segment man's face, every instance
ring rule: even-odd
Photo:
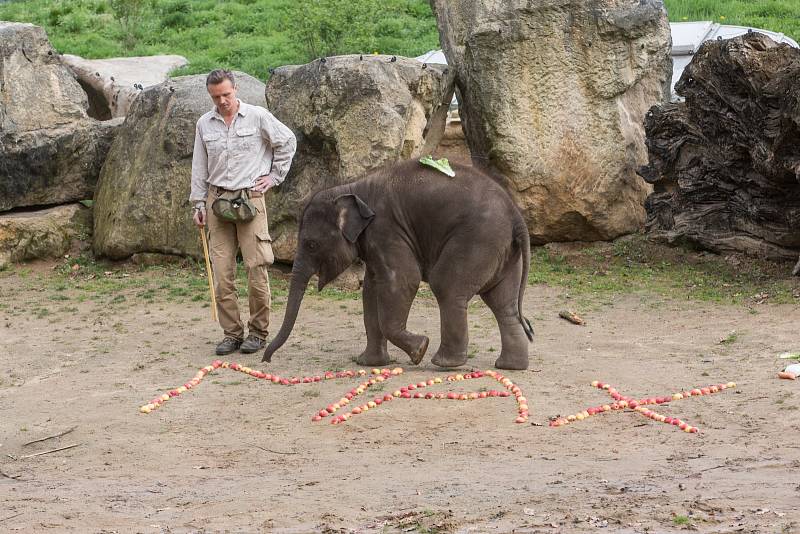
[[[236,89],[227,78],[220,83],[207,85],[207,89],[216,107],[221,114],[229,114],[235,107],[237,102]]]

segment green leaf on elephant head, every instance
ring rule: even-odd
[[[434,160],[431,155],[427,155],[429,156],[421,157],[419,161],[421,164],[429,166],[441,172],[450,177],[454,177],[455,173],[450,166],[449,162],[447,158],[442,158],[438,160]]]

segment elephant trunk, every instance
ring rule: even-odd
[[[295,261],[292,272],[291,281],[284,318],[280,330],[265,350],[261,361],[270,362],[272,356],[287,340],[294,326],[305,291],[313,270],[304,268],[300,262]]]

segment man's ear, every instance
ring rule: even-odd
[[[344,194],[334,199],[334,204],[338,214],[337,224],[342,233],[349,242],[355,243],[359,236],[370,223],[375,215],[373,210],[355,194]]]

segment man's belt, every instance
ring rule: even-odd
[[[218,196],[223,193],[235,193],[243,190],[232,190],[228,189],[218,186],[214,185],[210,185],[210,189],[212,189],[214,193]],[[253,190],[245,189],[248,193],[249,198],[261,198],[263,195],[263,193],[254,191]]]

